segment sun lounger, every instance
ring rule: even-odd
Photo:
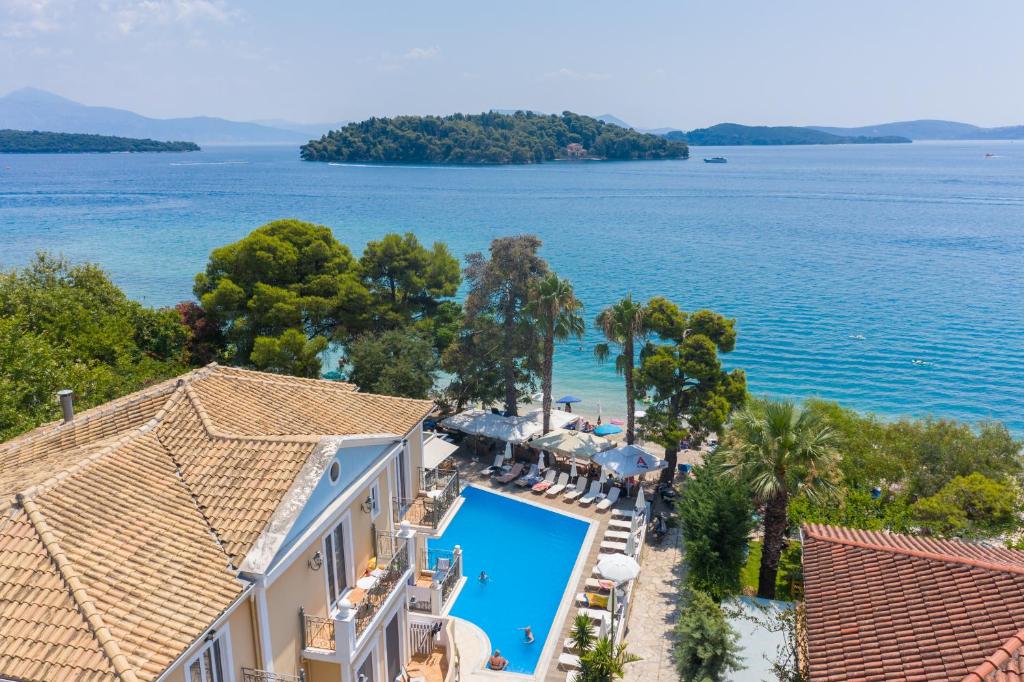
[[[604,496],[601,490],[602,485],[600,481],[596,481],[591,484],[590,490],[584,496],[579,499],[579,503],[582,505],[589,505]]]
[[[622,542],[607,540],[600,543],[599,551],[602,553],[619,553],[624,554],[627,547],[626,543]]]
[[[586,489],[589,479],[584,476],[580,476],[572,489],[567,492],[564,499],[567,501],[571,501],[576,499],[582,495]]]
[[[572,654],[563,653],[559,655],[558,666],[561,669],[567,669],[578,670],[580,667],[580,657]]]
[[[566,682],[577,682],[579,673],[574,670],[569,670],[566,675]]]
[[[614,519],[614,518],[609,520],[608,524],[609,528],[613,528],[617,530],[632,530],[632,520]]]
[[[630,531],[626,531],[612,530],[610,529],[605,532],[604,537],[606,540],[619,541],[623,541],[628,539],[630,535]]]
[[[596,509],[602,511],[611,508],[618,500],[621,493],[621,488],[617,487],[612,487],[607,496],[596,505]]]
[[[608,610],[604,609],[580,608],[577,613],[585,615],[592,621],[599,622],[608,622],[612,614]]]
[[[531,489],[533,493],[541,493],[545,491],[549,488],[554,485],[555,477],[557,473],[553,468],[548,471],[543,480],[536,484]]]
[[[502,454],[498,454],[495,458],[493,465],[480,470],[479,474],[482,476],[492,474],[500,470],[504,458]]]
[[[602,609],[607,609],[610,595],[585,592],[576,594],[576,605],[584,607]]]
[[[585,583],[585,588],[587,592],[609,592],[614,584],[612,581],[602,579],[588,578]]]
[[[516,485],[522,487],[530,487],[540,481],[541,479],[537,465],[533,463],[527,473],[515,481]]]
[[[559,475],[556,483],[546,490],[546,495],[550,497],[555,497],[564,491],[568,485],[569,477],[568,473],[563,472]]]
[[[636,511],[632,509],[616,509],[612,511],[612,516],[622,519],[632,519],[636,515]]]
[[[522,472],[524,464],[520,463],[516,463],[509,472],[495,477],[494,480],[502,484],[507,484],[519,476]]]

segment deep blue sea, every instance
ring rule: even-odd
[[[573,280],[591,321],[601,307],[630,292],[640,299],[661,293],[688,309],[709,307],[738,319],[739,342],[728,363],[746,369],[752,391],[794,397],[817,395],[886,415],[940,415],[972,420],[996,418],[1024,433],[1024,143],[986,142],[862,146],[697,148],[689,161],[563,164],[528,167],[391,167],[302,163],[295,148],[212,148],[190,154],[0,156],[0,267],[22,265],[40,248],[103,264],[127,293],[152,305],[168,305],[190,296],[192,279],[211,250],[274,218],[293,217],[326,224],[358,254],[365,242],[389,231],[413,231],[424,241],[445,240],[460,257],[501,235],[532,231],[544,238],[544,255],[559,272]],[[584,397],[580,411],[622,414],[622,389],[612,366],[597,366],[591,353],[598,336],[592,329],[582,343],[563,344],[556,360],[556,391]],[[727,165],[703,164],[701,156],[727,155]]]

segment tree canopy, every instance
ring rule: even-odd
[[[393,118],[371,118],[328,133],[318,140],[312,140],[301,148],[301,157],[308,161],[462,164],[528,164],[567,158],[570,154],[569,145],[581,145],[587,157],[614,160],[688,158],[688,149],[685,143],[605,123],[593,118],[568,112],[558,115],[544,115],[521,111],[513,114],[490,112],[477,115],[457,114],[445,117],[429,116],[401,116]]]
[[[347,378],[365,392],[424,399],[428,397],[436,379],[439,362],[436,351],[430,339],[408,329],[395,329],[377,333],[369,333],[359,336],[347,345],[345,363],[351,367]]]
[[[677,669],[682,682],[723,682],[729,679],[732,673],[743,669],[740,655],[739,636],[729,623],[720,605],[707,594],[699,590],[688,590],[687,599],[674,630],[675,640],[673,651]]]
[[[0,153],[17,153],[21,154],[42,153],[101,153],[124,152],[182,152],[199,151],[199,146],[191,142],[168,142],[152,140],[92,134],[13,130],[4,128],[0,133]]]
[[[90,407],[139,389],[149,383],[182,373],[190,361],[187,350],[189,332],[174,309],[151,309],[128,299],[99,267],[89,264],[73,265],[63,259],[40,253],[26,268],[0,273],[0,441],[59,416],[55,392],[66,387],[74,391],[79,408]]]

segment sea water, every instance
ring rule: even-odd
[[[970,420],[1001,419],[1020,434],[1024,423],[1024,142],[962,142],[842,146],[694,148],[691,161],[550,164],[483,168],[304,163],[294,147],[213,147],[192,154],[0,155],[0,267],[18,266],[42,248],[102,264],[128,294],[152,305],[168,305],[191,296],[193,276],[204,267],[209,251],[274,218],[293,217],[325,224],[358,254],[365,242],[391,231],[414,231],[423,242],[446,241],[457,256],[485,248],[493,237],[526,232],[540,235],[550,265],[572,280],[590,322],[600,309],[629,292],[640,299],[662,294],[689,310],[707,307],[738,319],[739,340],[728,366],[745,368],[752,391],[790,397],[819,396],[889,416],[934,414]],[[582,412],[622,415],[622,384],[612,364],[599,366],[592,357],[599,335],[591,325],[583,341],[560,344],[555,365],[555,391],[583,397]],[[729,164],[703,164],[701,157],[721,154]]]

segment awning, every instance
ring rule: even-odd
[[[600,452],[613,448],[615,444],[610,440],[588,433],[558,429],[528,442],[527,445],[533,448],[547,450],[562,456],[589,459]]]
[[[458,445],[449,442],[436,436],[431,438],[424,443],[423,454],[423,467],[429,469],[436,468],[443,461],[458,449]]]
[[[441,421],[442,426],[462,431],[468,434],[514,443],[522,443],[539,434],[543,429],[543,417],[542,410],[536,410],[521,416],[509,417],[480,410],[469,410]],[[561,428],[578,419],[578,415],[554,410],[551,413],[551,428]]]
[[[599,464],[613,474],[621,478],[636,476],[667,467],[666,461],[635,445],[630,444],[600,453],[593,457],[593,461]]]

